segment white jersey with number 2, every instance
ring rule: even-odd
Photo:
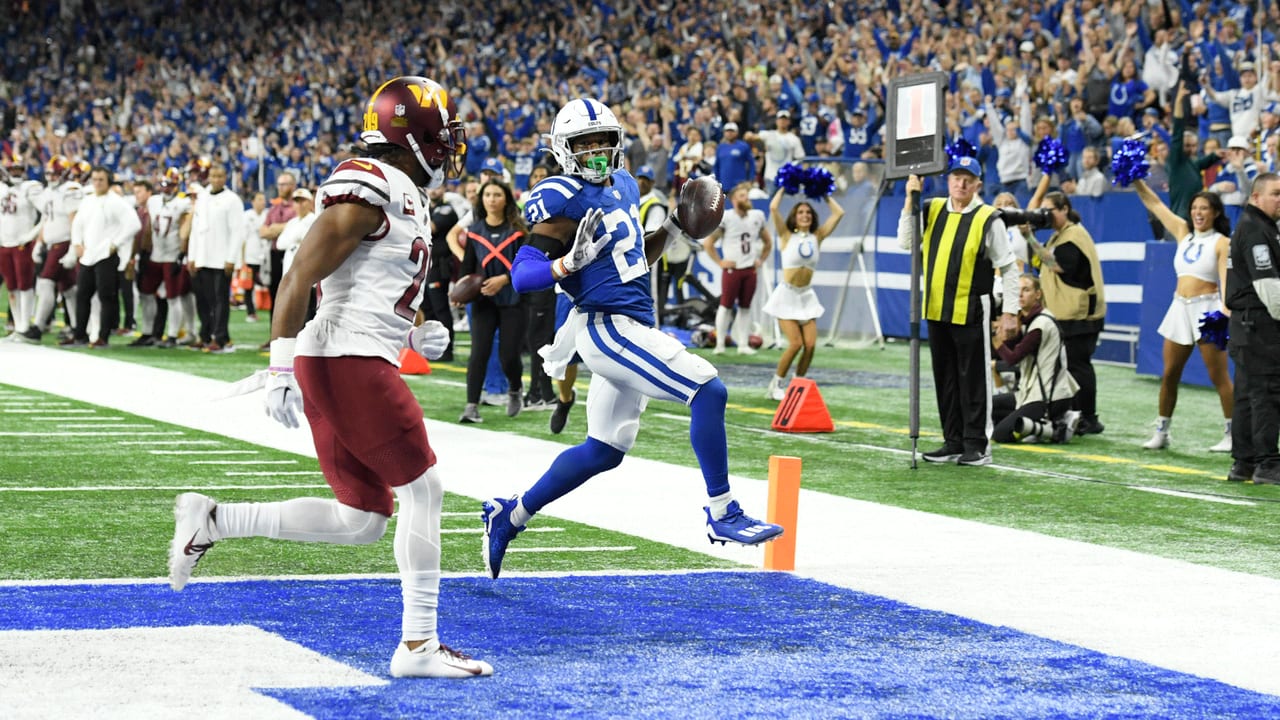
[[[317,214],[344,202],[363,202],[382,211],[384,218],[380,227],[361,241],[359,245],[334,272],[317,284],[318,313],[298,336],[296,355],[327,357],[352,356],[380,357],[398,366],[398,356],[423,296],[423,281],[429,267],[431,235],[429,228],[428,199],[404,172],[375,159],[360,158],[343,161],[320,187],[316,200]],[[305,242],[326,242],[323,236],[311,236]]]

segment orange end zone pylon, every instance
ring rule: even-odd
[[[800,458],[788,456],[769,456],[767,521],[784,527],[784,534],[765,544],[764,570],[791,571],[795,570],[795,559],[799,494],[802,462]]]

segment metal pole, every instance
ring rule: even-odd
[[[918,460],[920,385],[920,341],[921,297],[920,288],[922,268],[920,214],[920,191],[911,191],[909,195],[909,210],[912,219],[911,226],[910,328],[909,379],[909,432],[912,443],[911,468],[916,470]]]
[[[876,342],[882,351],[885,346],[885,341],[879,316],[878,309],[871,284],[871,279],[865,267],[865,263],[863,259],[863,253],[857,254],[857,262],[860,273],[863,279],[863,283],[874,326]]]
[[[858,266],[867,236],[878,213],[878,202],[881,197],[887,181],[882,181],[878,187],[870,203],[872,210],[864,223],[858,249],[850,261],[846,271],[846,278],[837,298],[835,313],[824,346],[833,347],[838,333],[848,291],[854,269]],[[876,327],[879,334],[879,319],[877,314],[875,321]],[[876,305],[872,304],[873,313]]]

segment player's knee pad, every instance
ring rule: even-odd
[[[368,544],[376,542],[382,538],[386,529],[388,518],[379,513],[363,510],[338,503],[336,513],[339,520],[348,532],[347,538],[351,544]]]

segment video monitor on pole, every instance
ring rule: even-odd
[[[929,175],[944,172],[947,165],[945,146],[945,116],[944,93],[948,85],[948,74],[940,72],[931,72],[895,78],[890,81],[887,98],[888,106],[885,129],[886,151],[886,177],[893,179],[903,178],[909,175]]]

